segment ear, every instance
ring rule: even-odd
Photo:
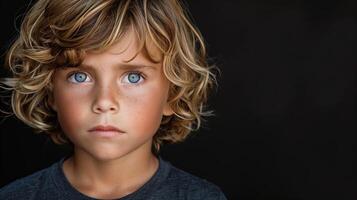
[[[168,103],[166,103],[163,110],[163,115],[166,116],[170,116],[174,114],[174,113],[171,107]]]

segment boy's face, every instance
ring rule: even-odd
[[[103,52],[99,53],[87,53],[81,66],[77,68],[65,68],[56,70],[53,81],[53,101],[51,105],[56,112],[62,129],[75,146],[76,151],[80,151],[98,160],[108,160],[122,157],[131,153],[138,152],[147,153],[151,150],[152,138],[159,127],[163,115],[172,115],[173,113],[167,103],[169,88],[169,82],[164,75],[162,69],[162,63],[152,63],[141,53],[130,62],[126,62],[136,54],[138,42],[133,31],[129,31],[123,39]],[[104,136],[98,133],[90,131],[93,127],[101,125],[106,126],[114,126],[125,133],[118,133],[114,131],[114,136]],[[148,49],[155,60],[162,60],[161,55],[155,46],[151,45]]]

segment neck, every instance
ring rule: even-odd
[[[133,192],[139,188],[149,180],[153,176],[157,169],[159,164],[158,159],[150,151],[140,152],[132,152],[129,154],[119,158],[111,160],[97,160],[82,150],[75,148],[74,155],[66,160],[63,166],[65,174],[70,183],[77,189],[83,193],[91,194],[98,193],[97,191],[103,191],[103,193],[116,193],[112,191],[122,191],[118,193],[128,192],[129,193]]]

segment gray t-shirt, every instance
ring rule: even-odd
[[[173,166],[168,162],[159,157],[159,168],[151,178],[140,188],[136,191],[124,197],[120,198],[120,200],[201,200],[226,200],[226,198],[220,189],[214,184],[183,171]],[[0,200],[11,199],[44,200],[66,200],[70,199],[91,200],[95,199],[81,193],[72,186],[66,178],[62,169],[63,162],[67,157],[63,157],[61,160],[46,168],[26,177],[17,180],[5,186],[0,189]]]

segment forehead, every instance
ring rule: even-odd
[[[116,59],[121,62],[130,62],[133,60],[141,60],[153,63],[161,63],[163,54],[150,38],[148,37],[145,39],[139,39],[133,28],[131,28],[125,32],[122,37],[121,37],[112,45],[108,47],[101,51],[90,51],[86,52],[84,57],[83,64],[86,64],[86,62],[91,62],[98,58],[98,56],[107,56],[107,58],[112,58]]]

